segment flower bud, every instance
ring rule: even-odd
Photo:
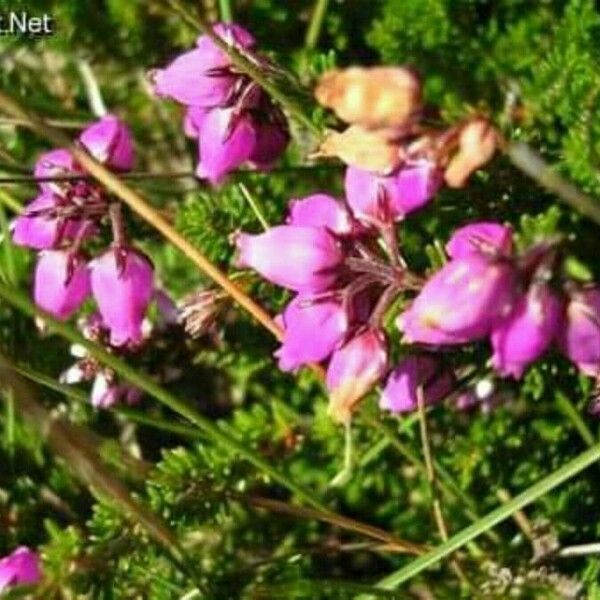
[[[99,311],[105,324],[110,330],[110,343],[115,346],[121,346],[127,343],[139,343],[142,338],[142,323],[153,292],[153,267],[145,256],[132,248],[116,248],[106,252],[90,263],[92,292],[97,302]]]
[[[345,423],[349,421],[355,404],[371,389],[384,374],[387,368],[388,351],[385,336],[380,330],[372,329],[367,329],[350,340],[333,354],[327,370],[326,383],[330,395],[329,402],[329,414],[337,423]]]
[[[133,166],[134,159],[133,140],[132,135],[128,127],[114,115],[108,115],[84,130],[78,139],[96,159],[111,168],[122,171],[130,170]]]
[[[333,233],[339,236],[346,236],[352,234],[355,228],[355,225],[349,212],[345,206],[339,201],[329,195],[322,193],[317,193],[304,198],[292,200],[289,205],[290,209],[287,221],[288,225],[301,226],[324,227]]]
[[[571,292],[567,305],[563,322],[560,327],[557,339],[560,349],[584,374],[595,377],[600,376],[600,289],[595,287],[579,289]]]
[[[330,133],[322,142],[317,155],[327,157],[337,157],[345,163],[368,171],[389,174],[401,165],[404,157],[404,153],[397,139],[387,131],[371,131],[357,125],[353,125],[341,133],[335,132]]]
[[[492,363],[497,372],[504,376],[512,376],[517,379],[521,377],[526,367],[542,355],[550,345],[557,331],[561,315],[561,302],[546,284],[533,284],[525,295],[521,296],[516,302],[512,312],[506,317],[493,326],[491,333],[491,341],[494,352],[492,359]]]
[[[515,284],[515,273],[509,264],[498,261],[491,261],[482,256],[473,254],[451,261],[429,279],[411,305],[398,319],[397,324],[400,330],[404,332],[406,341],[436,345],[457,344],[476,340],[486,336],[498,318],[507,314],[512,306]]]
[[[460,132],[458,142],[458,151],[447,166],[444,176],[446,183],[451,187],[463,187],[471,174],[491,160],[496,150],[498,143],[498,134],[488,121],[481,119],[470,121]]]
[[[336,269],[345,257],[336,238],[324,228],[291,226],[285,225],[271,228],[263,234],[253,235],[243,233],[238,234],[235,241],[239,252],[238,261],[239,266],[252,268],[273,283],[300,292],[313,293],[325,291],[333,285],[337,277]]]
[[[490,256],[498,255],[507,256],[511,254],[513,245],[511,228],[495,222],[477,222],[462,227],[456,230],[446,245],[446,251],[451,258],[460,258],[474,254],[486,254]]]
[[[60,320],[66,320],[77,310],[89,295],[90,291],[90,278],[88,268],[83,258],[63,250],[45,250],[39,254],[34,277],[34,301],[41,308]]]
[[[337,116],[346,122],[372,128],[401,127],[421,109],[421,83],[419,77],[410,69],[398,67],[374,67],[370,68],[352,67],[342,70],[330,70],[323,75],[315,90],[315,97],[320,104],[333,110]]]
[[[20,546],[9,555],[0,560],[0,593],[4,592],[8,587],[19,585],[33,585],[38,583],[41,578],[40,562],[38,554],[25,546]]]
[[[382,224],[400,220],[410,213],[422,207],[431,200],[439,188],[441,181],[441,177],[436,165],[430,161],[424,160],[404,165],[394,173],[387,176],[374,173],[351,166],[347,167],[345,179],[345,188],[347,201],[355,217],[361,221],[371,224]]]
[[[275,354],[279,359],[279,367],[284,371],[292,371],[305,364],[313,362],[319,362],[327,358],[343,340],[348,328],[348,315],[341,302],[334,299],[312,299],[308,296],[296,296],[287,306],[280,319],[283,330],[283,338],[282,345]]]
[[[410,412],[418,408],[418,389],[422,389],[424,403],[429,406],[443,399],[452,392],[455,382],[453,374],[448,370],[443,368],[437,359],[428,355],[407,357],[393,370],[389,377],[381,396],[379,404],[380,408],[389,410],[393,413],[401,413]]]

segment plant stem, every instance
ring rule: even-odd
[[[328,6],[329,0],[316,0],[307,32],[305,40],[305,47],[308,49],[313,49],[317,46],[319,38]]]
[[[588,447],[593,446],[596,440],[594,435],[568,397],[561,391],[557,390],[555,397],[556,404],[560,411],[570,420],[582,439]]]
[[[539,183],[543,187],[557,195],[562,201],[571,206],[600,225],[600,203],[596,200],[582,192],[575,186],[561,177],[545,162],[541,156],[526,144],[521,142],[511,142],[505,144],[504,151],[515,166]]]
[[[184,401],[173,395],[157,384],[147,374],[138,371],[116,356],[108,352],[101,346],[87,339],[67,324],[55,319],[35,306],[24,294],[0,282],[0,296],[19,310],[33,317],[40,317],[45,321],[49,328],[74,343],[80,344],[88,350],[91,356],[113,369],[129,382],[155,398],[163,404],[187,419],[205,433],[214,443],[239,455],[308,504],[325,512],[330,512],[310,491],[297,484],[289,477],[271,465],[237,438],[198,412]]]
[[[229,23],[233,22],[232,0],[219,0],[219,9],[221,21]]]
[[[58,146],[66,147],[81,165],[85,169],[109,190],[127,204],[140,216],[156,229],[195,264],[206,275],[221,287],[241,306],[274,335],[277,339],[281,339],[281,329],[263,309],[200,252],[178,232],[139,194],[125,184],[120,179],[92,157],[83,149],[71,143],[69,139],[60,132],[48,126],[37,116],[29,113],[8,95],[0,90],[0,108],[13,116],[28,120],[30,128]]]
[[[264,215],[260,209],[255,199],[243,183],[238,183],[238,186],[242,194],[250,206],[261,225],[265,231],[269,229],[269,224]]]
[[[465,528],[431,551],[379,581],[376,587],[383,589],[395,589],[403,583],[435,564],[480,535],[511,516],[515,511],[519,510],[533,502],[579,473],[600,459],[600,442],[579,455],[546,477],[542,479],[508,502],[492,511],[473,524]],[[360,596],[360,600],[366,600],[367,596]]]

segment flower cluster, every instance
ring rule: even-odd
[[[155,90],[158,95],[172,98],[186,107],[184,126],[186,134],[198,140],[199,158],[197,177],[207,179],[214,184],[221,182],[227,174],[247,162],[261,170],[267,170],[286,148],[289,138],[286,120],[280,108],[275,105],[265,91],[246,75],[238,71],[226,52],[217,46],[209,34],[198,37],[196,48],[179,56],[164,69],[156,70],[153,74]],[[256,41],[250,33],[237,24],[216,24],[212,32],[262,70],[269,69],[269,62],[256,52]]]
[[[405,166],[393,174],[385,176],[350,167],[346,176],[346,199],[342,201],[322,193],[291,201],[286,224],[273,227],[259,236],[239,232],[236,237],[239,266],[253,268],[270,281],[297,293],[278,319],[283,331],[282,345],[276,353],[281,370],[292,371],[308,363],[328,360],[326,383],[330,393],[330,413],[339,423],[348,421],[355,403],[389,372],[389,349],[382,323],[387,310],[400,292],[420,288],[420,279],[408,271],[397,245],[395,223],[429,202],[441,183],[440,173],[433,164],[423,160]],[[433,402],[451,390],[452,376],[432,355],[425,354],[403,360],[391,374],[382,396],[382,405],[398,411],[409,410],[415,407],[417,388],[424,387],[425,402]],[[385,244],[386,253],[381,252],[380,241]]]
[[[57,149],[41,155],[36,164],[35,174],[40,180],[40,193],[11,224],[13,242],[39,251],[34,278],[34,298],[37,305],[58,319],[65,320],[71,317],[91,295],[95,298],[104,326],[110,331],[110,342],[113,346],[134,345],[142,341],[142,323],[153,292],[153,266],[146,256],[126,242],[119,204],[112,201],[102,188],[86,178],[86,174],[67,149]],[[133,146],[131,134],[125,125],[114,116],[107,116],[83,131],[77,140],[91,155],[110,169],[124,171],[131,169],[133,162]],[[108,216],[111,220],[114,237],[113,245],[91,260],[86,255],[83,245],[97,234]]]
[[[33,585],[39,582],[41,575],[39,555],[25,546],[20,546],[9,555],[0,560],[0,595],[10,587],[20,585]]]

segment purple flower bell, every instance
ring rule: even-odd
[[[379,407],[395,413],[402,413],[414,411],[418,406],[418,388],[422,388],[424,403],[430,405],[439,402],[452,392],[455,384],[455,378],[450,371],[442,367],[437,359],[429,355],[422,355],[418,356],[410,356],[401,361],[390,375],[380,398]]]
[[[38,554],[25,546],[20,546],[9,555],[0,560],[0,594],[8,588],[12,586],[23,585],[33,585],[38,583],[41,578],[40,560]]]
[[[327,370],[326,383],[330,395],[329,406],[329,412],[334,421],[341,423],[347,423],[350,419],[354,406],[377,382],[384,374],[387,368],[388,354],[385,336],[380,330],[369,328],[352,338],[343,346],[334,352]]]
[[[304,198],[291,200],[289,204],[289,216],[287,220],[288,224],[298,226],[326,227],[330,231],[339,236],[348,236],[354,232],[356,225],[345,205],[333,197],[323,193],[316,193]]]
[[[128,343],[137,344],[142,340],[142,325],[145,314],[153,293],[153,268],[146,256],[131,248],[113,248],[93,260],[90,264],[92,292],[97,302],[99,311],[105,324],[110,330],[110,343],[115,346],[121,346]]]
[[[34,300],[38,306],[60,320],[66,320],[77,310],[90,294],[90,278],[87,264],[82,257],[64,250],[47,250],[40,253],[36,267],[34,279]]]
[[[430,278],[407,310],[399,316],[397,323],[400,330],[404,332],[406,341],[434,345],[457,344],[473,341],[486,336],[499,318],[507,315],[512,306],[515,286],[515,274],[511,265],[502,261],[492,261],[482,256],[474,254],[452,260]]]
[[[442,181],[440,173],[436,165],[432,162],[425,160],[420,160],[413,163],[407,163],[390,175],[382,175],[350,166],[346,169],[345,184],[346,198],[355,217],[366,224],[379,225],[402,220],[405,216],[427,204],[431,200],[438,190]]]
[[[478,222],[461,227],[456,230],[446,245],[446,251],[450,257],[456,259],[475,254],[482,254],[490,256],[510,256],[513,245],[511,228],[495,222]]]
[[[284,331],[282,345],[275,354],[279,359],[279,367],[284,371],[292,371],[303,365],[313,362],[319,362],[325,359],[341,344],[348,329],[348,315],[341,301],[331,298],[315,298],[299,295],[288,304],[279,321]]]
[[[596,287],[574,289],[570,293],[563,321],[559,330],[557,338],[558,344],[561,350],[584,374],[595,377],[600,376],[600,289]]]
[[[236,244],[239,252],[238,257],[239,266],[252,268],[273,283],[303,293],[314,293],[326,291],[335,283],[338,275],[336,270],[344,259],[344,254],[339,243],[333,235],[324,228],[284,225],[271,228],[264,233],[256,235],[241,233],[236,236]]]
[[[491,341],[494,352],[492,358],[492,363],[495,369],[503,376],[511,376],[518,379],[522,376],[526,367],[541,356],[551,344],[557,332],[561,317],[561,301],[549,288],[546,284],[534,284],[529,289],[527,293],[519,298],[510,314],[493,326],[491,333]]]
[[[133,167],[134,159],[133,140],[132,135],[128,127],[114,115],[107,115],[84,130],[79,137],[79,140],[94,157],[108,167],[118,171],[128,171]]]

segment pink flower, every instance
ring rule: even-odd
[[[287,305],[280,319],[284,332],[282,345],[276,353],[279,360],[279,367],[284,371],[292,371],[305,364],[312,362],[319,362],[327,358],[343,340],[348,328],[348,315],[341,302],[334,299],[313,299],[309,296],[298,296]]]
[[[11,554],[5,557],[0,560],[0,593],[4,592],[9,586],[24,585],[33,585],[38,583],[41,578],[40,562],[38,554],[25,546],[21,546]]]
[[[512,376],[518,379],[522,376],[526,367],[544,353],[550,345],[558,329],[562,309],[560,299],[544,284],[533,284],[525,295],[520,297],[510,314],[492,327],[491,340],[494,353],[492,359],[493,366],[502,376]]]
[[[397,324],[400,330],[404,332],[406,341],[438,345],[463,343],[479,339],[487,335],[498,318],[507,315],[512,306],[515,282],[515,275],[511,265],[501,261],[491,261],[481,255],[473,254],[451,261],[429,279],[411,305],[398,319]]]
[[[40,253],[36,267],[34,279],[34,300],[38,306],[58,319],[66,320],[79,308],[89,295],[90,291],[90,280],[88,268],[83,258],[63,250],[47,250]]]
[[[473,254],[480,254],[510,256],[513,245],[511,228],[495,222],[478,222],[461,227],[456,230],[446,245],[446,250],[449,256],[453,258],[461,258]]]
[[[330,395],[329,408],[329,413],[336,422],[344,423],[350,420],[353,407],[377,382],[384,374],[387,368],[388,351],[384,334],[379,330],[369,328],[351,339],[333,354],[327,370],[326,383]]]
[[[37,178],[44,178],[61,176],[71,174],[77,172],[81,173],[74,159],[69,151],[65,149],[55,149],[42,154],[36,162],[34,169],[34,176]],[[57,184],[53,182],[40,182],[40,188],[44,191],[55,191],[57,188]]]
[[[257,169],[261,171],[268,171],[284,152],[286,149],[290,139],[287,123],[283,114],[273,105],[270,105],[265,112],[269,119],[263,122],[261,119],[255,119],[254,125],[256,133],[256,140],[251,154],[249,158],[250,163]]]
[[[302,293],[313,293],[325,291],[333,285],[337,277],[336,269],[344,258],[344,254],[336,238],[324,228],[282,225],[270,228],[267,232],[257,235],[241,233],[237,235],[236,244],[239,252],[238,261],[239,266],[252,268],[273,283]]]
[[[453,390],[455,383],[454,375],[448,370],[443,368],[437,359],[428,355],[408,356],[393,370],[382,393],[379,404],[380,408],[389,410],[393,413],[402,413],[416,410],[418,406],[418,390],[420,386],[423,391],[423,397],[425,405],[431,405],[443,399]]]
[[[595,287],[574,290],[570,294],[564,317],[557,338],[558,344],[561,350],[584,374],[595,377],[600,375],[600,288]]]
[[[349,205],[355,217],[360,220],[370,224],[382,224],[401,220],[410,213],[422,207],[430,201],[438,190],[441,183],[441,176],[435,164],[429,161],[423,160],[417,162],[406,164],[390,175],[381,175],[351,166],[346,169],[345,183],[346,197]]]
[[[216,45],[208,35],[203,35],[198,38],[196,48],[179,56],[164,69],[158,70],[154,73],[155,90],[158,95],[172,98],[184,105],[208,108],[228,105],[239,77],[231,68],[231,61],[228,55]],[[233,47],[247,50],[254,47],[256,41],[251,34],[237,24],[216,24],[212,31]]]
[[[128,127],[114,115],[107,115],[84,130],[79,137],[79,140],[96,159],[110,168],[121,171],[129,171],[133,166],[134,156],[132,135]]]
[[[341,202],[326,194],[322,193],[315,193],[304,198],[292,200],[290,204],[289,216],[287,220],[288,224],[298,226],[302,226],[325,227],[338,236],[346,236],[351,234],[355,228],[355,224],[349,212]]]
[[[92,292],[97,302],[99,311],[105,324],[110,330],[110,343],[118,347],[128,343],[138,344],[142,338],[142,323],[153,292],[153,267],[144,255],[132,248],[114,248],[90,262]]]
[[[90,397],[92,405],[98,408],[109,408],[122,401],[129,405],[135,404],[142,398],[142,392],[137,388],[125,383],[118,384],[110,381],[103,372],[99,372],[95,377]]]

